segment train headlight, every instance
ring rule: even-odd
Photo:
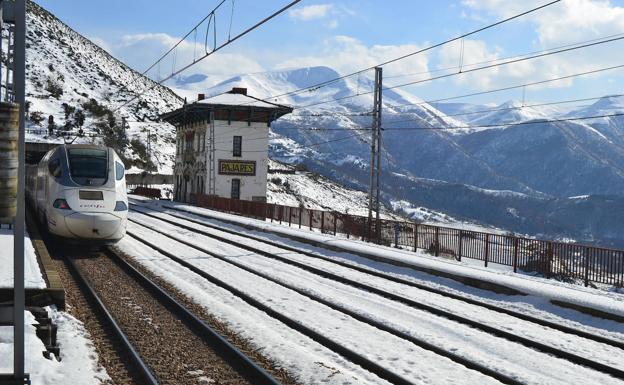
[[[53,204],[53,207],[57,209],[64,210],[71,210],[71,208],[65,199],[56,199]]]
[[[129,209],[124,201],[117,201],[116,204],[114,211],[126,211]]]

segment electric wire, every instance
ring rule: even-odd
[[[467,37],[484,31],[513,20],[553,5],[561,1],[562,0],[555,0],[550,2],[504,19],[450,39],[426,47],[398,57],[388,60],[366,68],[322,82],[295,90],[280,94],[267,97],[262,100],[266,101],[267,100],[281,98],[285,96],[293,95],[308,91],[314,91],[346,78],[364,73],[365,72],[372,70],[376,67],[382,67],[428,51]]]

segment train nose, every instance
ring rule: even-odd
[[[118,231],[122,223],[122,219],[114,215],[106,213],[75,213],[65,217],[65,221],[67,228],[74,236],[82,238],[109,238]]]

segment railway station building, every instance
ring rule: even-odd
[[[269,131],[271,123],[282,116],[292,112],[292,108],[264,101],[248,95],[246,88],[233,88],[230,92],[208,98],[200,94],[197,101],[165,114],[160,117],[176,127],[176,157],[174,169],[174,198],[179,201],[193,203],[198,194],[245,200],[266,201]]]

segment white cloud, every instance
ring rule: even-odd
[[[295,68],[313,66],[329,66],[341,73],[349,73],[416,51],[421,47],[412,44],[396,45],[375,45],[369,46],[350,36],[338,35],[325,41],[321,50],[314,55],[302,56],[285,60],[277,64],[277,68]],[[418,72],[428,72],[428,56],[424,54],[419,54],[397,62],[384,67],[384,76],[388,75]]]
[[[125,35],[117,42],[106,42],[98,38],[98,44],[106,45],[111,53],[133,68],[142,71],[146,69],[159,57],[178,42],[179,38],[162,33],[150,33],[144,34]],[[204,90],[218,82],[226,79],[236,73],[248,73],[265,71],[264,67],[254,60],[245,55],[234,53],[225,53],[217,52],[204,59],[178,76],[183,77],[196,74],[204,75],[205,79],[183,86],[195,90]],[[155,80],[160,80],[171,75],[173,71],[177,70],[199,58],[205,53],[203,43],[194,44],[193,41],[184,41],[175,49],[175,54],[171,54],[158,65],[148,72],[148,76]],[[169,81],[168,86],[173,84]]]
[[[624,29],[624,8],[613,5],[611,1],[603,0],[565,0],[515,20],[513,23],[525,23],[527,27],[533,28],[537,39],[532,39],[530,34],[519,35],[518,38],[532,41],[535,50],[545,49],[622,33]],[[512,84],[519,83],[518,78],[528,82],[544,79],[553,78],[586,71],[593,69],[621,64],[615,54],[624,48],[624,43],[618,42],[590,48],[582,49],[563,54],[558,54],[541,59],[517,63],[501,67],[499,71],[483,71],[481,82],[490,84],[495,81],[499,85],[508,85],[510,79],[517,79]],[[501,0],[463,0],[462,5],[474,12],[486,12],[500,20],[544,4],[544,0],[532,0],[513,2]],[[540,87],[567,87],[574,84],[574,79],[544,85]],[[480,49],[484,52],[489,49],[482,45]],[[504,24],[495,28],[507,28]],[[607,71],[604,76],[611,76]],[[596,79],[603,75],[595,75]],[[514,54],[521,52],[510,52]]]
[[[291,18],[306,21],[323,18],[327,16],[332,9],[334,8],[334,4],[316,4],[297,8],[289,11],[289,15]]]

